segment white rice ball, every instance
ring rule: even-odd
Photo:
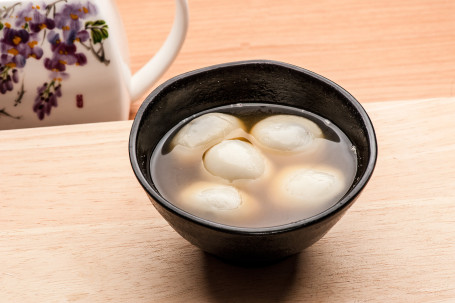
[[[201,182],[198,182],[186,189],[182,194],[183,198],[188,200],[188,202],[199,208],[207,210],[223,211],[228,210],[232,210],[240,207],[242,203],[242,199],[239,192],[235,187]]]
[[[245,217],[252,216],[259,211],[259,206],[257,202],[248,195],[232,186],[200,181],[192,184],[184,189],[180,195],[180,199],[184,209],[196,215],[222,223],[231,224],[236,224],[237,221],[245,220]]]
[[[339,199],[344,193],[344,191],[347,186],[346,179],[341,171],[331,167],[309,167],[299,166],[289,168],[282,171],[276,178],[274,182],[273,191],[274,201],[281,205],[295,207],[300,207],[312,209],[319,207],[326,207],[331,202],[336,202],[335,199]]]
[[[275,115],[266,118],[260,121],[252,128],[251,133],[262,145],[271,149],[282,151],[302,151],[307,149],[314,144],[314,138],[323,137],[322,130],[313,122],[303,117],[291,115]]]
[[[251,143],[240,140],[224,140],[211,148],[206,152],[203,161],[205,167],[211,174],[231,181],[239,179],[257,179],[263,175],[266,167],[264,157]]]
[[[243,128],[243,123],[237,118],[228,114],[218,113],[210,113],[201,116],[191,121],[182,128],[173,139],[173,145],[181,145],[190,148],[203,147],[207,148],[217,142],[222,140],[234,130],[239,128]]]

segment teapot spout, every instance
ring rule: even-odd
[[[153,86],[169,67],[176,57],[184,42],[188,27],[189,20],[188,5],[187,0],[175,0],[176,7],[174,21],[170,32],[164,43],[152,59],[148,62],[138,71],[132,76],[130,89],[131,100],[137,100],[143,95]]]

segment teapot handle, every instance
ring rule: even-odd
[[[132,76],[131,83],[131,100],[136,100],[142,96],[165,72],[174,60],[183,44],[187,32],[189,19],[188,6],[187,0],[175,0],[176,7],[174,20],[172,28],[165,42],[152,59],[146,63],[143,67]]]

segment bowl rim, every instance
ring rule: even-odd
[[[335,215],[353,203],[354,201],[364,188],[372,176],[377,160],[378,149],[375,131],[371,121],[365,110],[359,102],[347,91],[339,85],[332,81],[318,74],[298,66],[291,64],[273,60],[256,59],[223,63],[205,67],[177,75],[166,81],[153,90],[145,99],[138,110],[132,124],[129,140],[129,153],[130,163],[135,175],[143,189],[158,203],[167,210],[178,216],[188,220],[196,224],[227,233],[245,235],[256,235],[282,233],[302,228],[317,223]],[[365,172],[361,177],[357,184],[334,205],[311,217],[285,224],[267,227],[242,227],[232,226],[211,221],[192,214],[181,209],[162,197],[158,192],[151,187],[140,169],[136,155],[137,134],[141,125],[142,118],[147,108],[162,91],[176,82],[187,77],[206,72],[222,69],[228,67],[243,66],[246,65],[274,65],[294,70],[312,77],[324,83],[343,95],[354,107],[357,110],[365,124],[369,145],[370,157]]]

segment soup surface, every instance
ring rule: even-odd
[[[357,159],[356,150],[347,137],[339,128],[328,120],[307,111],[285,106],[257,103],[231,105],[215,108],[187,118],[172,129],[162,138],[151,157],[150,166],[151,177],[161,195],[176,206],[192,214],[218,223],[240,227],[269,227],[290,223],[313,216],[334,205],[348,190],[352,184],[356,173]]]

